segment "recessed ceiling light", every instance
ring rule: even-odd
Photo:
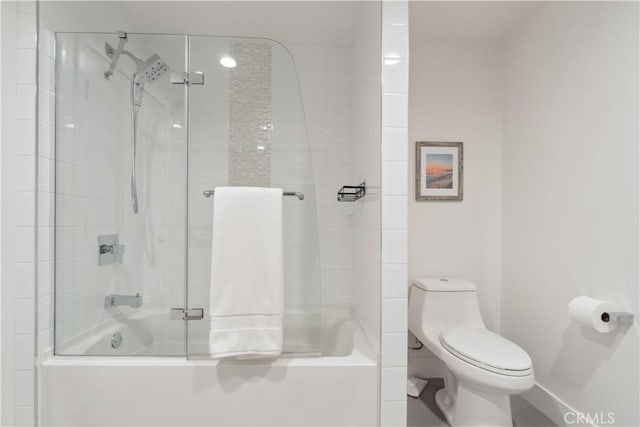
[[[256,147],[258,150],[265,150],[265,146],[260,145]]]
[[[222,66],[226,68],[235,68],[237,64],[235,59],[229,56],[224,56],[219,61]]]
[[[172,127],[177,129],[181,129],[182,127],[181,123],[177,122],[172,122]]]
[[[67,128],[71,129],[75,129],[75,124],[71,123],[66,123],[68,124],[63,125]]]

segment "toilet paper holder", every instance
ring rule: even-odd
[[[633,323],[634,319],[634,314],[629,312],[603,312],[600,319],[604,322],[609,322],[614,321],[620,324],[626,324]]]

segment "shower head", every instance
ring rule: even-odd
[[[156,80],[166,73],[169,69],[168,65],[160,58],[158,54],[155,53],[145,61],[143,61],[134,57],[137,67],[135,72],[132,77],[132,97],[134,108],[140,108],[141,105],[145,82],[152,82]],[[123,55],[129,52],[123,51]]]
[[[109,69],[105,74],[105,78],[108,79],[112,75],[121,54],[127,56],[135,62],[136,66],[136,70],[133,76],[140,83],[148,81],[154,81],[166,73],[169,69],[168,65],[163,61],[157,53],[155,53],[145,61],[142,60],[127,50],[123,49],[123,47],[127,40],[126,37],[119,42],[118,47],[114,49],[109,43],[105,43],[105,54],[112,60]]]
[[[141,61],[137,62],[137,67],[136,74],[140,75],[142,81],[155,81],[167,72],[169,68],[165,62],[160,58],[158,54],[154,53],[150,58],[145,61]]]

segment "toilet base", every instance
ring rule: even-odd
[[[446,389],[442,388],[436,392],[435,397],[435,401],[438,407],[443,413],[447,421],[450,425],[454,425],[452,423],[454,412],[454,406],[453,401],[448,394]]]
[[[513,422],[511,416],[510,398],[508,394],[501,395],[488,393],[463,383],[459,381],[455,401],[450,397],[445,389],[437,390],[435,398],[436,404],[441,409],[451,427],[474,426],[478,426],[513,427]]]

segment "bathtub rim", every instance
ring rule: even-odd
[[[52,366],[172,366],[184,365],[188,366],[209,365],[232,366],[363,366],[378,365],[378,357],[367,337],[363,328],[358,319],[352,316],[343,317],[346,313],[341,310],[328,310],[332,319],[339,319],[352,336],[352,345],[349,354],[333,355],[328,355],[304,353],[284,353],[276,358],[252,359],[248,360],[226,359],[214,359],[206,355],[189,353],[176,355],[104,355],[82,354],[49,354],[41,360],[41,365]]]

